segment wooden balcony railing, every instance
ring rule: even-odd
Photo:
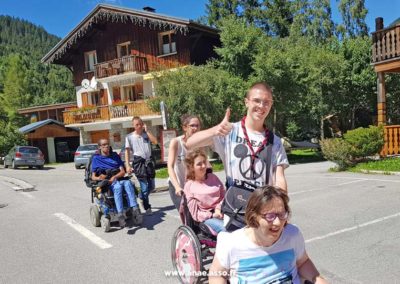
[[[94,74],[96,78],[102,78],[114,75],[122,74],[128,72],[142,72],[147,73],[148,71],[147,61],[145,57],[141,57],[134,55],[126,56],[112,60],[99,63],[94,65],[95,69]]]
[[[65,125],[74,124],[93,122],[104,121],[108,121],[113,118],[120,118],[134,116],[159,115],[159,113],[154,111],[150,110],[145,101],[136,101],[134,102],[128,102],[124,104],[105,106],[99,106],[91,108],[86,108],[70,110],[64,111],[63,116]]]
[[[400,59],[400,25],[396,25],[396,26],[376,31],[372,33],[373,46],[372,47],[372,63],[375,64],[384,61],[396,58]]]
[[[400,153],[400,125],[392,125],[388,126],[384,126],[384,135],[385,143],[383,148],[381,152],[381,156],[395,155],[399,155]]]

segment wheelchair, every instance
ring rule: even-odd
[[[181,217],[183,225],[179,226],[173,235],[171,243],[171,258],[174,270],[177,271],[178,278],[181,283],[190,284],[198,283],[199,280],[207,275],[205,268],[205,263],[211,263],[214,255],[216,244],[217,234],[205,224],[194,221],[189,211],[185,195],[182,195],[183,203],[182,201],[183,211]],[[212,257],[211,260],[208,258]]]
[[[90,219],[93,226],[102,228],[104,232],[109,232],[111,228],[111,222],[119,222],[118,213],[115,204],[113,193],[108,182],[108,179],[100,181],[93,181],[91,178],[91,158],[85,169],[85,185],[91,189],[91,200],[92,204],[90,208]],[[129,203],[126,192],[123,192],[123,215],[125,220],[131,220],[134,225],[141,225],[144,217],[140,214],[133,214],[132,210],[129,206]],[[107,175],[111,176],[116,173],[108,172]],[[126,177],[122,179],[130,179],[130,177]]]

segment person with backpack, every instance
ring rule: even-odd
[[[140,192],[139,197],[143,202],[143,206],[147,215],[151,215],[152,213],[151,206],[149,202],[149,194],[155,187],[155,164],[152,158],[151,143],[156,144],[158,143],[157,138],[148,131],[147,127],[143,122],[141,118],[136,116],[132,120],[134,131],[126,136],[125,145],[126,148],[125,153],[125,157],[126,169],[128,173],[134,172],[140,184]],[[133,154],[133,161],[131,166],[130,164],[130,154],[131,150]]]
[[[207,157],[203,150],[197,149],[188,153],[185,160],[187,175],[187,180],[184,187],[184,191],[187,201],[187,205],[193,219],[198,222],[203,222],[214,231],[218,233],[225,230],[223,223],[223,215],[221,211],[221,207],[225,192],[223,184],[215,174],[211,173],[207,173],[208,162]]]
[[[188,140],[186,145],[189,150],[195,148],[213,145],[214,151],[218,153],[224,165],[227,181],[227,188],[234,186],[254,188],[265,185],[275,185],[287,191],[287,184],[284,171],[289,165],[285,150],[278,136],[277,136],[265,126],[265,121],[271,110],[273,105],[273,97],[272,90],[265,82],[259,82],[252,85],[247,92],[244,100],[247,110],[247,114],[239,122],[233,123],[229,122],[230,116],[230,108],[227,109],[224,119],[217,125],[211,128],[193,134]]]
[[[326,280],[322,278],[306,252],[304,238],[298,227],[287,222],[291,212],[289,205],[289,198],[286,191],[274,186],[267,185],[256,189],[249,198],[246,209],[245,216],[247,226],[230,233],[223,232],[218,235],[216,249],[213,261],[209,271],[209,284],[226,283],[228,279],[230,284],[241,283],[292,283],[296,284],[305,283],[327,284]]]
[[[121,227],[125,227],[125,218],[123,212],[123,198],[122,196],[123,190],[127,193],[129,204],[132,210],[132,214],[134,218],[138,218],[140,215],[140,211],[137,204],[133,186],[130,180],[122,180],[126,173],[121,159],[118,154],[110,150],[109,140],[105,139],[100,139],[98,143],[100,150],[100,154],[94,154],[91,163],[92,181],[101,181],[107,179],[114,196],[115,203],[118,215],[119,223]]]

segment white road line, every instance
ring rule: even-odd
[[[380,222],[393,218],[398,217],[400,217],[400,212],[395,214],[380,218],[364,223],[360,224],[359,225],[343,229],[324,235],[312,238],[305,241],[307,243],[313,242],[313,241],[325,239],[330,237],[344,233],[355,230]]]
[[[313,177],[332,179],[355,179],[359,180],[376,181],[389,182],[400,183],[400,179],[386,179],[368,178],[351,177],[347,176],[323,176],[321,177],[321,175],[308,175],[308,174],[305,176],[309,177]],[[290,175],[285,174],[286,177],[299,177],[304,178],[305,175]]]
[[[291,196],[299,194],[311,192],[316,191],[326,190],[327,187],[336,187],[340,186],[354,183],[363,181],[367,181],[364,179],[357,179],[352,181],[338,184],[332,185],[328,185],[321,187],[323,186],[316,188],[307,190],[292,192],[289,193],[289,196]]]
[[[55,213],[54,215],[63,221],[89,240],[100,248],[103,249],[111,248],[113,246],[112,245],[108,243],[87,229],[68,216],[62,213]]]
[[[21,191],[21,194],[26,196],[27,197],[31,199],[32,199],[36,198],[31,194],[30,193]]]

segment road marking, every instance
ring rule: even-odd
[[[333,179],[356,179],[370,181],[374,181],[389,182],[400,183],[400,181],[396,176],[396,179],[387,179],[369,178],[352,177],[346,176],[322,176],[321,178],[321,175],[308,175],[307,173],[307,177],[316,177],[324,179],[324,178]],[[304,178],[304,175],[288,175],[284,174],[288,177],[299,177]]]
[[[395,214],[380,218],[364,223],[360,224],[359,225],[343,229],[324,235],[312,238],[305,241],[307,243],[313,242],[313,241],[325,239],[330,237],[344,233],[355,230],[380,222],[393,218],[398,217],[400,217],[400,212]]]
[[[36,198],[31,194],[30,193],[21,191],[21,194],[26,196],[27,197],[31,199],[32,199]]]
[[[326,190],[327,187],[336,187],[340,186],[354,183],[358,182],[367,181],[364,179],[359,179],[355,180],[343,183],[332,185],[327,185],[323,187],[320,187],[312,189],[300,191],[293,192],[289,193],[289,196],[291,196],[299,194],[311,192],[316,191]]]
[[[89,240],[100,248],[103,249],[111,248],[113,246],[112,245],[108,243],[87,229],[68,216],[62,213],[55,213],[54,215],[63,221]]]

